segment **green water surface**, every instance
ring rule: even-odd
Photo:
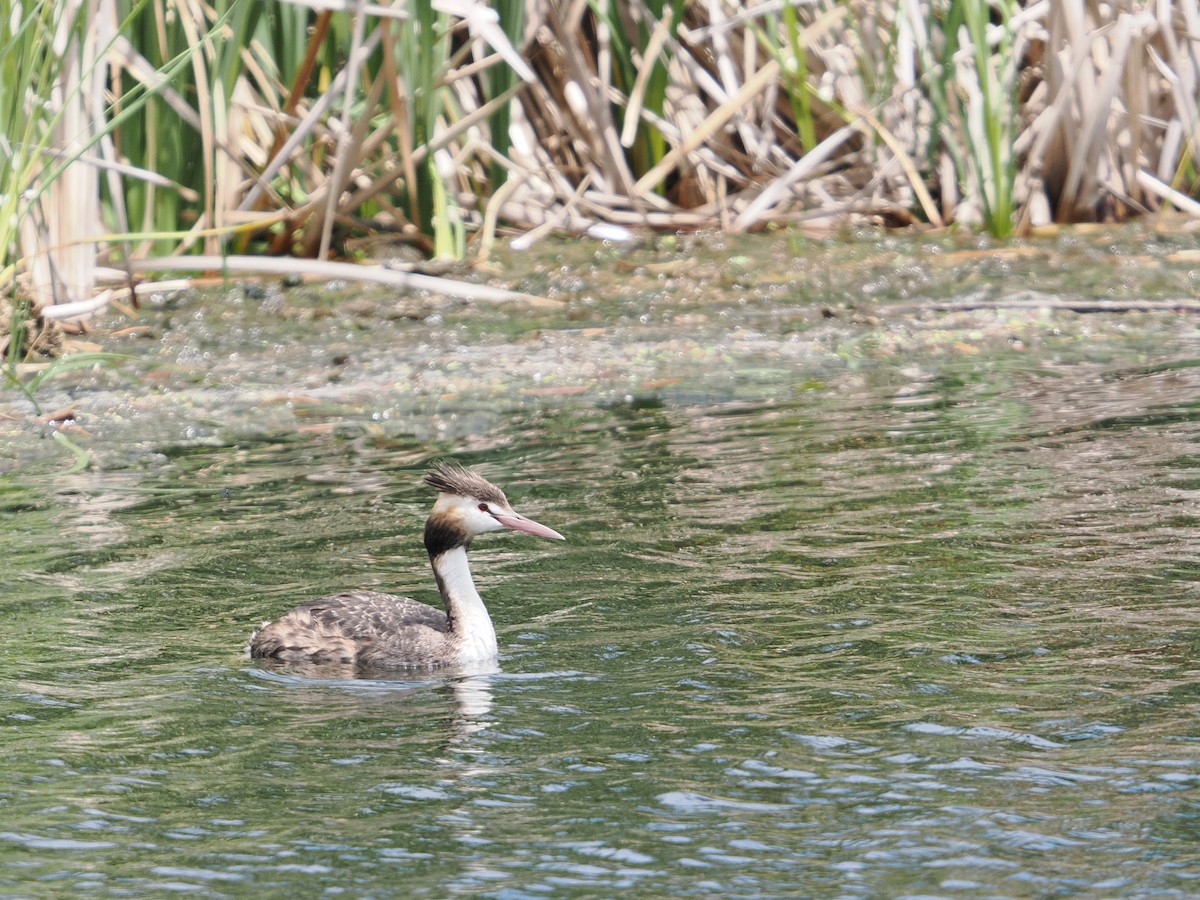
[[[1196,629],[1200,503],[1200,373],[1196,323],[1185,315],[1084,316],[1050,311],[931,317],[848,305],[847,296],[901,304],[969,282],[1014,292],[1032,283],[1003,259],[942,272],[929,260],[943,249],[879,247],[835,278],[827,257],[797,262],[788,243],[740,264],[751,244],[732,247],[710,280],[647,251],[612,281],[619,255],[560,247],[566,262],[531,264],[522,288],[565,301],[549,312],[428,306],[412,316],[381,317],[382,299],[344,316],[336,296],[223,294],[172,299],[143,313],[155,335],[106,338],[105,347],[140,356],[135,386],[108,373],[47,387],[43,405],[77,404],[78,424],[66,432],[94,461],[77,473],[18,397],[9,396],[8,465],[0,481],[0,748],[0,896],[731,897],[1188,897],[1200,894],[1200,629]],[[499,630],[499,672],[362,679],[324,678],[249,661],[242,652],[251,629],[302,600],[347,587],[378,588],[437,602],[419,535],[431,498],[419,479],[428,460],[445,454],[481,468],[525,512],[566,535],[561,545],[517,535],[483,536],[472,549],[473,570]],[[1049,259],[1039,288],[1068,295]],[[1112,282],[1136,295],[1118,251]]]

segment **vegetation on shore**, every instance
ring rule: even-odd
[[[425,255],[485,261],[500,228],[527,244],[556,229],[611,237],[629,228],[754,230],[781,223],[828,230],[848,222],[976,226],[1002,236],[1057,222],[1117,221],[1172,205],[1196,214],[1200,0],[1142,2],[955,0],[709,2],[581,0],[359,4],[342,0],[84,0],[77,4],[19,0],[0,30],[0,297],[31,297],[46,316],[85,315],[96,306],[96,285],[181,254],[364,258],[367,237],[405,242]],[[30,348],[7,339],[10,362]]]

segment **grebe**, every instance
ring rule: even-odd
[[[408,598],[358,589],[304,603],[252,634],[249,647],[250,656],[300,663],[342,663],[370,669],[428,668],[486,663],[497,658],[497,641],[492,621],[472,579],[466,552],[474,536],[506,528],[546,538],[564,540],[560,533],[516,513],[500,489],[474,472],[451,461],[436,463],[423,480],[440,493],[425,525],[424,540],[446,612]]]

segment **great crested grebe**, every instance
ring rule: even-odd
[[[497,657],[496,633],[485,605],[476,589],[468,566],[467,551],[474,536],[505,528],[563,541],[560,533],[516,513],[500,489],[474,472],[451,461],[436,463],[423,480],[440,493],[425,525],[424,540],[446,612],[408,598],[373,591],[355,590],[332,595],[303,604],[256,631],[250,638],[250,656],[291,662],[352,664],[364,668],[402,669],[466,665],[491,662]]]

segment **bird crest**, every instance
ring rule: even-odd
[[[473,471],[452,460],[442,460],[435,463],[426,474],[424,480],[426,484],[440,492],[473,498],[488,502],[509,505],[503,491]]]

